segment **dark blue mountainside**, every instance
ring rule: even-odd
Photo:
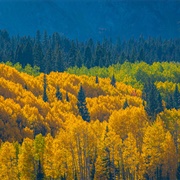
[[[139,37],[141,34],[145,37],[151,36],[155,37],[160,36],[163,38],[169,38],[180,37],[180,1],[167,0],[165,1],[160,0],[156,1],[149,0],[139,1],[134,0],[134,1],[93,0],[19,0],[0,0],[0,29],[6,29],[11,34],[30,35],[34,36],[37,30],[44,31],[45,29],[49,33],[58,32],[66,36],[74,39],[85,40],[91,37],[92,38],[98,40],[102,39],[104,37],[109,37],[113,39],[118,37],[125,39],[132,37]]]

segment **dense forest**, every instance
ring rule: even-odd
[[[89,69],[84,66],[80,68],[76,67],[70,68],[65,72],[50,72],[49,74],[39,73],[37,67],[33,68],[29,65],[24,68],[18,63],[13,66],[9,61],[7,64],[0,64],[0,137],[1,141],[0,156],[0,179],[6,180],[13,179],[30,180],[35,179],[60,180],[111,180],[115,179],[120,180],[138,180],[142,179],[153,180],[171,180],[180,179],[180,157],[179,155],[180,147],[179,143],[180,139],[180,100],[179,83],[180,63],[156,62],[151,65],[144,62],[131,63],[127,61],[122,64],[117,64],[104,68],[96,67]]]
[[[124,40],[118,39],[113,42],[109,39],[104,38],[101,42],[95,42],[91,39],[83,42],[76,40],[71,40],[63,36],[56,32],[49,36],[46,31],[42,33],[37,30],[36,37],[24,36],[10,36],[6,30],[0,30],[0,61],[5,62],[9,61],[13,63],[19,62],[23,67],[28,64],[32,66],[36,66],[40,67],[41,72],[48,73],[52,71],[57,71],[62,72],[68,68],[76,66],[78,67],[85,66],[89,68],[97,66],[100,67],[107,67],[110,65],[118,63],[122,64],[126,61],[132,62],[141,61],[151,64],[154,62],[171,61],[180,62],[180,39],[166,39],[156,38],[150,37],[146,39],[141,36],[137,39],[131,38],[128,40]]]
[[[57,33],[50,34],[37,32],[36,37],[24,36],[10,36],[6,30],[0,30],[0,162],[0,179],[7,180],[114,180],[171,180],[180,179],[180,62],[180,39],[165,39],[149,37],[145,40],[142,36],[137,39],[132,38],[124,41],[117,39],[114,43],[109,39],[105,39],[101,42],[94,42],[91,38],[85,42],[71,40]]]

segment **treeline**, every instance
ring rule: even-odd
[[[132,38],[128,40],[124,41],[117,39],[115,43],[108,39],[105,39],[101,42],[94,42],[91,38],[85,42],[81,42],[77,40],[71,40],[63,36],[58,33],[53,33],[52,35],[48,35],[47,32],[41,33],[37,30],[36,37],[24,36],[12,36],[11,38],[6,30],[0,30],[0,61],[7,62],[5,61],[10,61],[13,63],[20,62],[23,67],[28,64],[32,66],[36,66],[40,67],[40,71],[43,72],[48,73],[52,71],[57,71],[62,72],[67,68],[76,66],[78,67],[85,66],[89,68],[97,66],[102,67],[107,67],[113,64],[118,63],[122,64],[126,61],[132,62],[139,61],[143,61],[151,64],[156,61],[162,62],[163,61],[174,61],[179,62],[180,56],[180,39],[172,39],[166,40],[159,38],[155,38],[149,37],[148,39],[144,39],[142,36],[137,39]]]

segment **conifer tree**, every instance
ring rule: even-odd
[[[28,64],[30,64],[32,67],[33,63],[33,51],[32,46],[29,40],[25,45],[23,49],[22,54],[23,62],[24,66]]]
[[[41,70],[43,70],[42,67],[43,54],[42,49],[40,42],[36,42],[38,43],[35,43],[33,50],[33,62],[34,60],[33,64],[35,67],[35,65],[41,68]]]
[[[40,159],[38,165],[37,175],[36,176],[37,180],[43,180],[44,179],[44,175],[42,165]]]
[[[129,106],[128,103],[127,99],[126,99],[123,105],[123,109],[125,109]]]
[[[116,80],[114,74],[113,75],[111,79],[111,85],[115,87],[116,87]]]
[[[168,109],[172,109],[173,107],[173,103],[174,105],[173,100],[173,96],[170,92],[165,98],[166,104],[166,108]]]
[[[112,163],[110,157],[110,150],[106,145],[103,150],[104,152],[104,156],[102,158],[102,166],[104,166],[104,169],[103,174],[105,175],[106,179],[110,180],[113,179],[113,175],[111,171],[112,171]],[[106,130],[104,131],[106,131],[104,137],[104,142],[107,137],[107,135],[109,132],[108,126],[106,126]]]
[[[66,101],[69,102],[70,102],[69,96],[67,90],[66,92]]]
[[[159,112],[163,111],[162,100],[161,96],[159,92],[154,84],[154,82],[149,78],[148,77],[148,81],[144,84],[143,95],[142,95],[144,100],[146,101],[145,108],[146,111],[150,117],[154,120],[156,118],[156,114],[161,113]]]
[[[180,108],[180,95],[177,84],[176,83],[175,89],[173,93],[173,107],[176,109]]]
[[[44,72],[46,73],[50,73],[52,66],[51,62],[52,64],[52,51],[50,47],[49,50],[48,48],[43,59],[44,67]]]
[[[56,97],[58,100],[62,100],[62,92],[61,94],[60,89],[58,85],[56,88]]]
[[[96,74],[96,78],[95,83],[98,84],[99,83],[99,79],[97,75]]]
[[[92,54],[91,49],[88,45],[85,50],[84,57],[84,65],[88,68],[92,67],[93,65],[92,58]]]
[[[82,86],[81,84],[80,89],[78,93],[78,100],[77,104],[79,111],[79,112],[83,119],[84,120],[88,122],[90,121],[90,116],[88,110],[86,106],[86,98],[83,87]]]
[[[82,67],[83,62],[80,51],[77,51],[76,60],[76,65],[78,68]]]
[[[60,46],[58,45],[56,45],[55,50],[53,56],[54,54],[54,70],[56,71],[63,72],[65,70],[64,63],[62,56],[62,51],[61,53]]]
[[[47,83],[46,74],[44,74],[44,83],[43,88],[44,86],[43,91],[43,99],[45,103],[46,101],[47,103],[48,99],[46,91],[47,87]]]

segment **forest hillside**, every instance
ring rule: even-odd
[[[115,39],[118,37],[122,37],[123,39],[127,39],[131,36],[136,38],[142,35],[146,37],[151,36],[156,37],[171,38],[180,37],[180,17],[180,2],[177,0],[145,1],[125,0],[49,0],[0,0],[0,22],[1,20],[0,28],[5,28],[13,35],[19,34],[20,35],[34,35],[37,29],[41,31],[47,30],[48,33],[58,32],[73,39],[86,40],[91,37],[95,40],[101,40],[105,37]]]
[[[180,148],[179,144],[180,140],[180,103],[179,80],[177,76],[179,72],[179,63],[154,63],[152,66],[145,63],[131,63],[125,62],[124,64],[111,66],[107,68],[86,69],[85,67],[73,69],[69,69],[67,73],[51,72],[48,74],[40,73],[35,76],[30,75],[25,72],[21,72],[16,69],[5,64],[0,64],[0,137],[1,141],[0,156],[0,179],[54,179],[68,180],[77,179],[94,179],[98,180],[119,179],[175,179],[180,177],[180,159],[179,154]],[[131,67],[135,67],[136,71],[133,73]],[[109,75],[103,77],[103,72]],[[150,73],[153,68],[155,73]],[[172,78],[173,74],[178,79]],[[121,67],[129,67],[129,70]]]

